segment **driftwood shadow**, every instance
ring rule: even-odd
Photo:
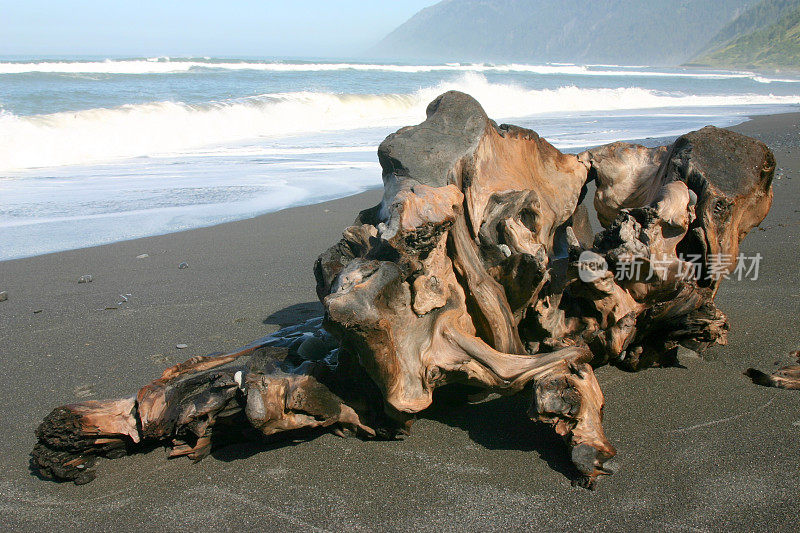
[[[311,318],[321,316],[325,313],[322,304],[318,301],[302,303],[293,304],[273,313],[264,319],[262,323],[266,325],[276,325],[280,328],[300,324]]]
[[[281,448],[294,446],[312,440],[323,435],[326,431],[318,429],[317,430],[299,431],[289,437],[275,438],[271,439],[256,435],[244,436],[238,439],[233,438],[222,444],[215,446],[210,455],[221,462],[230,462],[247,459],[253,456]]]
[[[526,414],[530,399],[524,394],[475,403],[469,403],[463,390],[454,386],[453,390],[444,389],[437,392],[437,397],[432,407],[420,413],[419,418],[431,420],[465,431],[473,442],[489,450],[513,450],[536,453],[539,459],[544,460],[550,468],[574,482],[580,478],[580,474],[574,466],[562,439],[545,424],[532,421]],[[288,439],[272,440],[252,436],[239,441],[233,440],[215,447],[211,454],[215,459],[225,462],[241,460],[280,448],[292,446],[315,439],[326,431],[298,431]],[[413,430],[410,438],[414,439]]]
[[[573,482],[581,476],[571,461],[568,450],[563,441],[548,425],[532,420],[526,415],[531,401],[527,393],[469,404],[466,392],[454,386],[453,390],[441,389],[437,391],[436,399],[431,407],[420,414],[420,418],[432,420],[465,431],[473,442],[490,450],[515,450],[537,453],[540,459],[544,460],[550,468],[566,477]]]
[[[472,441],[488,450],[514,450],[534,452],[554,470],[573,482],[581,476],[571,460],[562,438],[552,431],[548,425],[531,420],[527,415],[530,399],[527,393],[470,404],[467,397],[469,392],[480,392],[466,387],[452,386],[435,390],[435,402],[431,407],[419,414],[419,418],[429,419],[466,431]],[[284,446],[290,446],[316,438],[323,432],[299,432],[291,440],[271,441],[262,438],[228,443],[217,448],[212,452],[212,456],[226,462],[243,459]],[[276,325],[282,328],[298,324],[304,321],[324,314],[324,308],[319,301],[293,304],[277,311],[263,320],[264,325]]]

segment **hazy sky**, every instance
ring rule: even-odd
[[[268,0],[193,0],[50,0],[0,0],[0,55],[240,55],[263,56],[357,56],[423,7],[434,4],[439,0],[310,0],[290,1]]]

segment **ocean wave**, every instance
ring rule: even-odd
[[[530,90],[515,85],[490,83],[481,74],[469,73],[454,81],[441,83],[409,94],[366,95],[311,92],[277,93],[191,106],[178,102],[161,102],[31,116],[20,116],[0,110],[0,170],[4,170],[91,163],[129,157],[179,154],[197,148],[262,137],[278,137],[297,134],[370,128],[389,128],[423,121],[426,105],[440,93],[453,89],[467,92],[481,102],[490,116],[499,119],[522,118],[540,114],[684,107],[704,107],[784,104],[800,104],[800,95],[782,96],[751,94],[725,95],[692,95],[660,92],[642,88],[584,88],[566,86],[555,89]]]
[[[756,82],[769,84],[770,83],[796,83],[800,82],[800,80],[796,79],[786,78],[772,78],[764,76],[758,75],[752,75],[751,78]]]
[[[216,60],[206,57],[199,59],[174,59],[167,57],[155,57],[145,59],[85,61],[0,62],[0,75],[35,73],[66,74],[108,74],[113,75],[128,74],[132,75],[171,74],[208,70],[291,72],[322,72],[351,70],[360,71],[377,71],[403,73],[451,72],[477,72],[524,73],[542,75],[592,76],[720,79],[748,78],[761,83],[783,82],[788,83],[800,83],[800,78],[773,78],[748,71],[655,70],[642,66],[595,65],[579,65],[564,63],[537,65],[515,63],[505,64],[470,63],[450,63],[431,65],[416,65],[331,62],[310,63],[306,62]]]

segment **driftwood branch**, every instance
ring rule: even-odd
[[[96,456],[116,456],[134,450],[142,442],[162,442],[171,447],[171,455],[199,460],[226,437],[277,437],[326,431],[368,438],[391,438],[407,433],[415,415],[432,404],[434,389],[456,383],[502,394],[531,393],[529,417],[549,424],[566,441],[581,484],[590,487],[616,452],[602,428],[604,398],[592,369],[609,363],[629,371],[674,364],[678,345],[701,350],[713,343],[724,344],[729,323],[713,301],[723,275],[734,270],[741,239],[766,216],[772,201],[773,156],[763,143],[713,126],[680,137],[674,144],[654,149],[620,142],[575,155],[563,154],[531,130],[493,123],[473,98],[451,91],[431,102],[424,123],[397,131],[381,144],[378,156],[383,169],[384,195],[381,204],[361,213],[339,242],[322,254],[314,266],[318,294],[325,307],[325,318],[278,332],[234,353],[193,359],[171,368],[132,398],[103,402],[85,402],[55,409],[40,426],[32,463],[42,474],[83,483],[93,479]],[[583,200],[590,180],[598,184],[593,202],[604,229],[593,237]],[[624,266],[639,265],[628,277],[618,275]]]
[[[771,374],[767,374],[754,368],[750,368],[745,371],[745,375],[749,377],[755,383],[760,385],[786,389],[800,390],[800,351],[794,351],[790,355],[798,361],[794,364],[785,365],[779,368]]]

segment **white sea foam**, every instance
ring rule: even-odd
[[[784,82],[791,83],[800,83],[800,78],[772,78],[751,72],[741,71],[656,70],[641,66],[595,65],[584,66],[566,63],[556,63],[544,65],[519,64],[451,63],[428,65],[413,65],[334,62],[328,63],[319,63],[217,60],[201,59],[172,59],[168,57],[154,57],[146,59],[83,61],[0,62],[0,75],[31,73],[76,74],[174,74],[198,69],[247,70],[282,72],[316,72],[354,70],[359,71],[378,71],[404,73],[450,72],[485,72],[526,73],[544,75],[561,75],[719,79],[749,78],[760,83]]]
[[[20,116],[0,110],[0,170],[5,170],[88,163],[119,158],[176,154],[202,147],[261,137],[278,137],[295,134],[370,128],[385,128],[421,122],[426,105],[441,92],[453,89],[467,92],[480,101],[490,116],[497,119],[520,118],[540,114],[637,109],[785,104],[800,104],[800,95],[783,96],[751,94],[721,95],[693,95],[661,92],[637,87],[615,88],[582,88],[566,86],[555,89],[530,90],[515,85],[490,83],[481,74],[467,73],[457,80],[438,84],[409,94],[364,95],[309,92],[279,93],[197,105],[190,105],[177,102],[162,102],[32,116]]]
[[[772,78],[764,76],[756,75],[751,75],[752,79],[760,83],[768,83],[766,84],[773,83],[796,83],[800,82],[800,80],[796,79],[786,78]]]

